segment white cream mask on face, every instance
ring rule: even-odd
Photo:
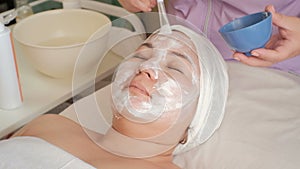
[[[178,110],[187,105],[198,96],[199,81],[198,76],[195,75],[196,71],[196,67],[191,56],[192,50],[187,44],[173,37],[166,37],[166,35],[154,35],[153,37],[149,38],[139,50],[127,58],[119,67],[115,74],[113,83],[112,84],[112,92],[113,106],[119,114],[130,120],[141,123],[145,123],[153,121],[160,117],[164,112],[168,112]],[[136,90],[143,94],[132,94],[132,90]],[[188,50],[176,50],[176,49],[188,48]],[[151,85],[146,85],[147,83],[151,83]]]

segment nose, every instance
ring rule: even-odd
[[[143,75],[144,75],[151,80],[156,81],[157,79],[157,72],[154,70],[148,68],[146,69],[140,69],[140,73]]]

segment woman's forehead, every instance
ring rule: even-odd
[[[193,43],[189,37],[183,33],[178,31],[173,31],[172,34],[163,34],[157,33],[150,36],[146,41],[147,42],[151,42],[155,47],[166,48],[178,47],[179,45],[188,47],[194,50],[195,50],[194,44]]]

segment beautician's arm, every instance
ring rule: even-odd
[[[150,12],[156,5],[156,0],[118,0],[119,2],[122,6],[122,7],[131,12],[139,12],[141,11],[146,12]]]
[[[254,56],[248,57],[240,53],[234,53],[233,57],[241,62],[251,66],[256,66],[267,67],[272,65],[276,63],[296,56],[300,54],[300,18],[291,16],[287,16],[276,12],[272,5],[268,5],[266,8],[266,11],[271,12],[272,16],[273,24],[278,27],[279,34],[272,36],[270,40],[266,46],[266,48],[262,48],[254,50],[250,53]]]

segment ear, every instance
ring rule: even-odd
[[[184,136],[180,139],[179,143],[181,144],[185,144],[187,141],[188,137],[188,133],[187,130],[188,132],[188,128],[183,135]]]

